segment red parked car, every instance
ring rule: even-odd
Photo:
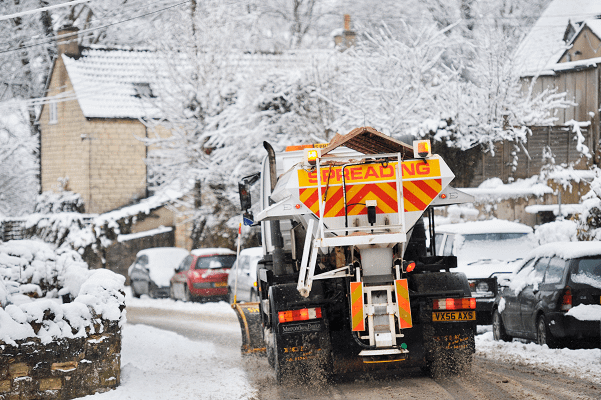
[[[185,258],[176,269],[175,274],[171,279],[170,284],[170,297],[174,299],[180,299],[185,301],[200,300],[228,300],[228,291],[227,284],[229,272],[236,259],[236,253],[230,249],[224,248],[203,248],[192,250],[190,255]]]

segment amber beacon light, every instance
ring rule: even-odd
[[[309,164],[314,165],[321,154],[321,150],[319,149],[311,148],[305,150],[306,159]]]
[[[414,158],[426,158],[431,156],[432,155],[431,150],[431,145],[430,140],[418,140],[413,142],[414,156]]]

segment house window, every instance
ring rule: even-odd
[[[56,102],[52,102],[48,105],[50,105],[49,110],[49,124],[56,124],[58,121],[57,107],[57,103]]]
[[[152,98],[156,97],[153,93],[149,83],[139,82],[141,83],[133,83],[135,93],[134,97],[139,98]]]

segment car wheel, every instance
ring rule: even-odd
[[[493,313],[492,320],[492,325],[493,337],[495,341],[511,341],[512,337],[507,334],[500,314],[496,308]]]
[[[135,288],[132,282],[131,288],[133,297],[136,298],[140,298],[140,294],[136,292]]]
[[[153,299],[156,298],[156,294],[153,289],[153,285],[149,282],[147,292],[149,297]]]
[[[192,297],[188,289],[187,285],[185,285],[184,288],[184,296],[183,300],[186,302],[190,302],[192,298]]]
[[[540,315],[537,320],[536,328],[537,332],[537,344],[542,345],[546,345],[550,348],[556,348],[558,345],[558,341],[553,335],[548,328],[546,322],[544,315]]]

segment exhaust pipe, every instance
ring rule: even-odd
[[[285,267],[283,247],[283,238],[281,233],[280,222],[279,220],[270,221],[271,231],[271,240],[274,247],[274,251],[272,255],[273,265],[273,272],[276,276],[285,274]],[[276,188],[277,181],[276,158],[274,148],[267,142],[265,140],[263,144],[268,154],[268,160],[269,164],[271,192]],[[269,201],[271,205],[273,202],[270,197]]]

